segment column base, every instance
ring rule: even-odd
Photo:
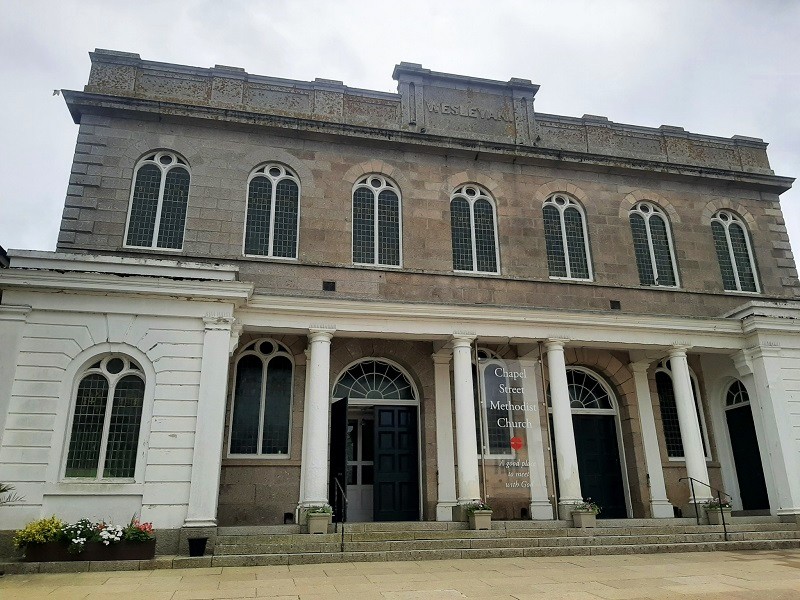
[[[573,518],[571,514],[575,506],[582,501],[567,501],[565,502],[559,502],[558,507],[558,515],[560,520],[565,520],[569,521]]]
[[[529,504],[530,518],[533,520],[554,520],[554,513],[552,504],[548,501],[533,501]]]
[[[681,506],[682,516],[684,518],[688,518],[695,519],[699,517],[700,523],[707,524],[707,520],[705,508],[706,499],[695,502],[689,502]]]
[[[436,508],[436,521],[448,522],[453,521],[453,508],[457,505],[456,502],[438,502]]]
[[[216,527],[217,523],[216,519],[208,518],[186,518],[183,527],[188,528],[199,528]]]
[[[651,518],[674,518],[675,514],[673,505],[668,500],[654,500],[650,502],[651,514]]]

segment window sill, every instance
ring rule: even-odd
[[[352,266],[358,268],[373,269],[377,269],[384,270],[382,269],[398,270],[402,270],[402,265],[389,265],[374,263],[352,263]]]
[[[90,490],[92,494],[104,494],[113,495],[122,493],[126,495],[143,493],[144,484],[133,479],[104,479],[76,478],[68,480],[64,479],[56,483],[49,484],[44,493],[51,495],[69,495],[77,493],[85,493]]]
[[[459,275],[477,276],[490,277],[498,277],[502,275],[499,271],[497,272],[470,271],[460,270],[453,270],[452,274]]]
[[[594,277],[585,278],[567,277],[553,276],[549,276],[549,279],[553,281],[571,282],[588,283],[594,283]]]
[[[149,252],[158,253],[166,252],[174,254],[178,254],[183,252],[183,248],[178,249],[172,248],[164,248],[149,246],[136,246],[124,245],[121,247],[125,250],[132,250]]]
[[[242,257],[249,259],[263,261],[290,262],[298,262],[299,259],[296,257],[289,257],[269,256],[261,255],[245,254],[243,253]]]

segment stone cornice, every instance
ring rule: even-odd
[[[83,112],[102,114],[140,113],[238,124],[242,126],[265,128],[284,135],[289,132],[314,139],[358,139],[367,144],[379,142],[384,146],[417,151],[424,147],[427,151],[466,155],[475,158],[480,154],[485,154],[487,160],[494,158],[522,163],[549,165],[555,164],[590,171],[635,172],[640,175],[666,177],[689,181],[699,179],[733,182],[744,187],[775,193],[781,193],[791,188],[794,178],[779,176],[765,172],[757,172],[630,157],[569,149],[481,140],[400,129],[373,127],[330,120],[251,112],[234,108],[228,108],[65,90],[61,90],[75,122],[79,123]],[[738,141],[728,140],[732,148],[741,145]]]

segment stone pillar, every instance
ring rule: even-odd
[[[303,458],[301,469],[302,488],[301,493],[301,508],[329,504],[328,491],[328,457],[330,426],[329,422],[330,406],[329,388],[330,372],[330,345],[333,331],[326,329],[312,329],[309,335],[310,350],[306,373],[306,394],[304,407]]]
[[[709,478],[703,446],[701,430],[691,382],[691,378],[687,360],[686,347],[676,346],[669,351],[670,369],[672,373],[673,386],[686,467],[687,476],[704,483],[709,483]],[[690,516],[695,514],[695,504],[701,504],[713,497],[709,487],[693,481],[694,497],[691,496],[691,485],[689,506],[684,511],[684,516]]]
[[[529,506],[531,519],[540,520],[553,520],[553,507],[548,496],[545,466],[545,447],[543,441],[539,409],[539,398],[537,389],[538,375],[538,357],[524,356],[519,361],[520,367],[526,374],[523,389],[523,400],[525,407],[525,420],[531,423],[532,427],[525,429],[529,468],[531,501]]]
[[[478,447],[477,443],[471,353],[471,346],[474,336],[454,335],[453,342],[455,412],[456,420],[456,444],[458,467],[458,504],[467,504],[481,500],[478,461]]]
[[[792,421],[787,400],[792,395],[787,389],[785,380],[786,374],[794,371],[796,363],[784,356],[780,347],[773,343],[763,342],[758,346],[744,351],[752,368],[752,387],[747,386],[756,393],[750,393],[751,408],[757,433],[764,432],[758,439],[766,441],[760,448],[766,479],[773,479],[773,489],[768,489],[772,513],[786,518],[791,517],[795,519],[800,515],[800,468],[795,437],[792,431]]]
[[[184,523],[184,527],[215,527],[216,523],[223,447],[228,374],[231,349],[231,330],[235,319],[227,316],[206,316],[204,320],[205,328],[203,346],[190,487],[187,515]]]
[[[437,496],[436,517],[437,521],[453,521],[453,508],[457,505],[452,409],[452,403],[450,377],[450,362],[451,358],[449,352],[440,352],[433,355],[435,384],[436,447],[437,451]]]
[[[657,436],[648,376],[649,361],[645,361],[634,362],[629,365],[633,374],[639,413],[644,452],[649,484],[651,518],[674,518],[674,508],[667,498],[660,452]]]
[[[573,505],[580,503],[583,499],[581,490],[572,416],[567,380],[563,340],[548,340],[546,344],[553,423],[553,432],[555,442],[559,489],[560,494],[558,504],[560,519],[569,519]]]

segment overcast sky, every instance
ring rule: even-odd
[[[6,248],[54,250],[77,132],[62,98],[53,95],[54,88],[81,90],[89,75],[89,50],[105,48],[139,53],[143,59],[206,67],[221,64],[243,67],[250,73],[305,80],[317,77],[340,80],[351,86],[393,92],[392,67],[400,61],[418,62],[429,69],[493,79],[527,78],[541,85],[536,101],[537,111],[571,116],[604,115],[613,121],[648,126],[677,125],[693,132],[729,137],[738,134],[765,139],[772,167],[778,175],[800,177],[800,0],[648,1],[435,1],[224,1],[0,0],[0,245]],[[800,252],[800,183],[781,198],[794,250]]]

